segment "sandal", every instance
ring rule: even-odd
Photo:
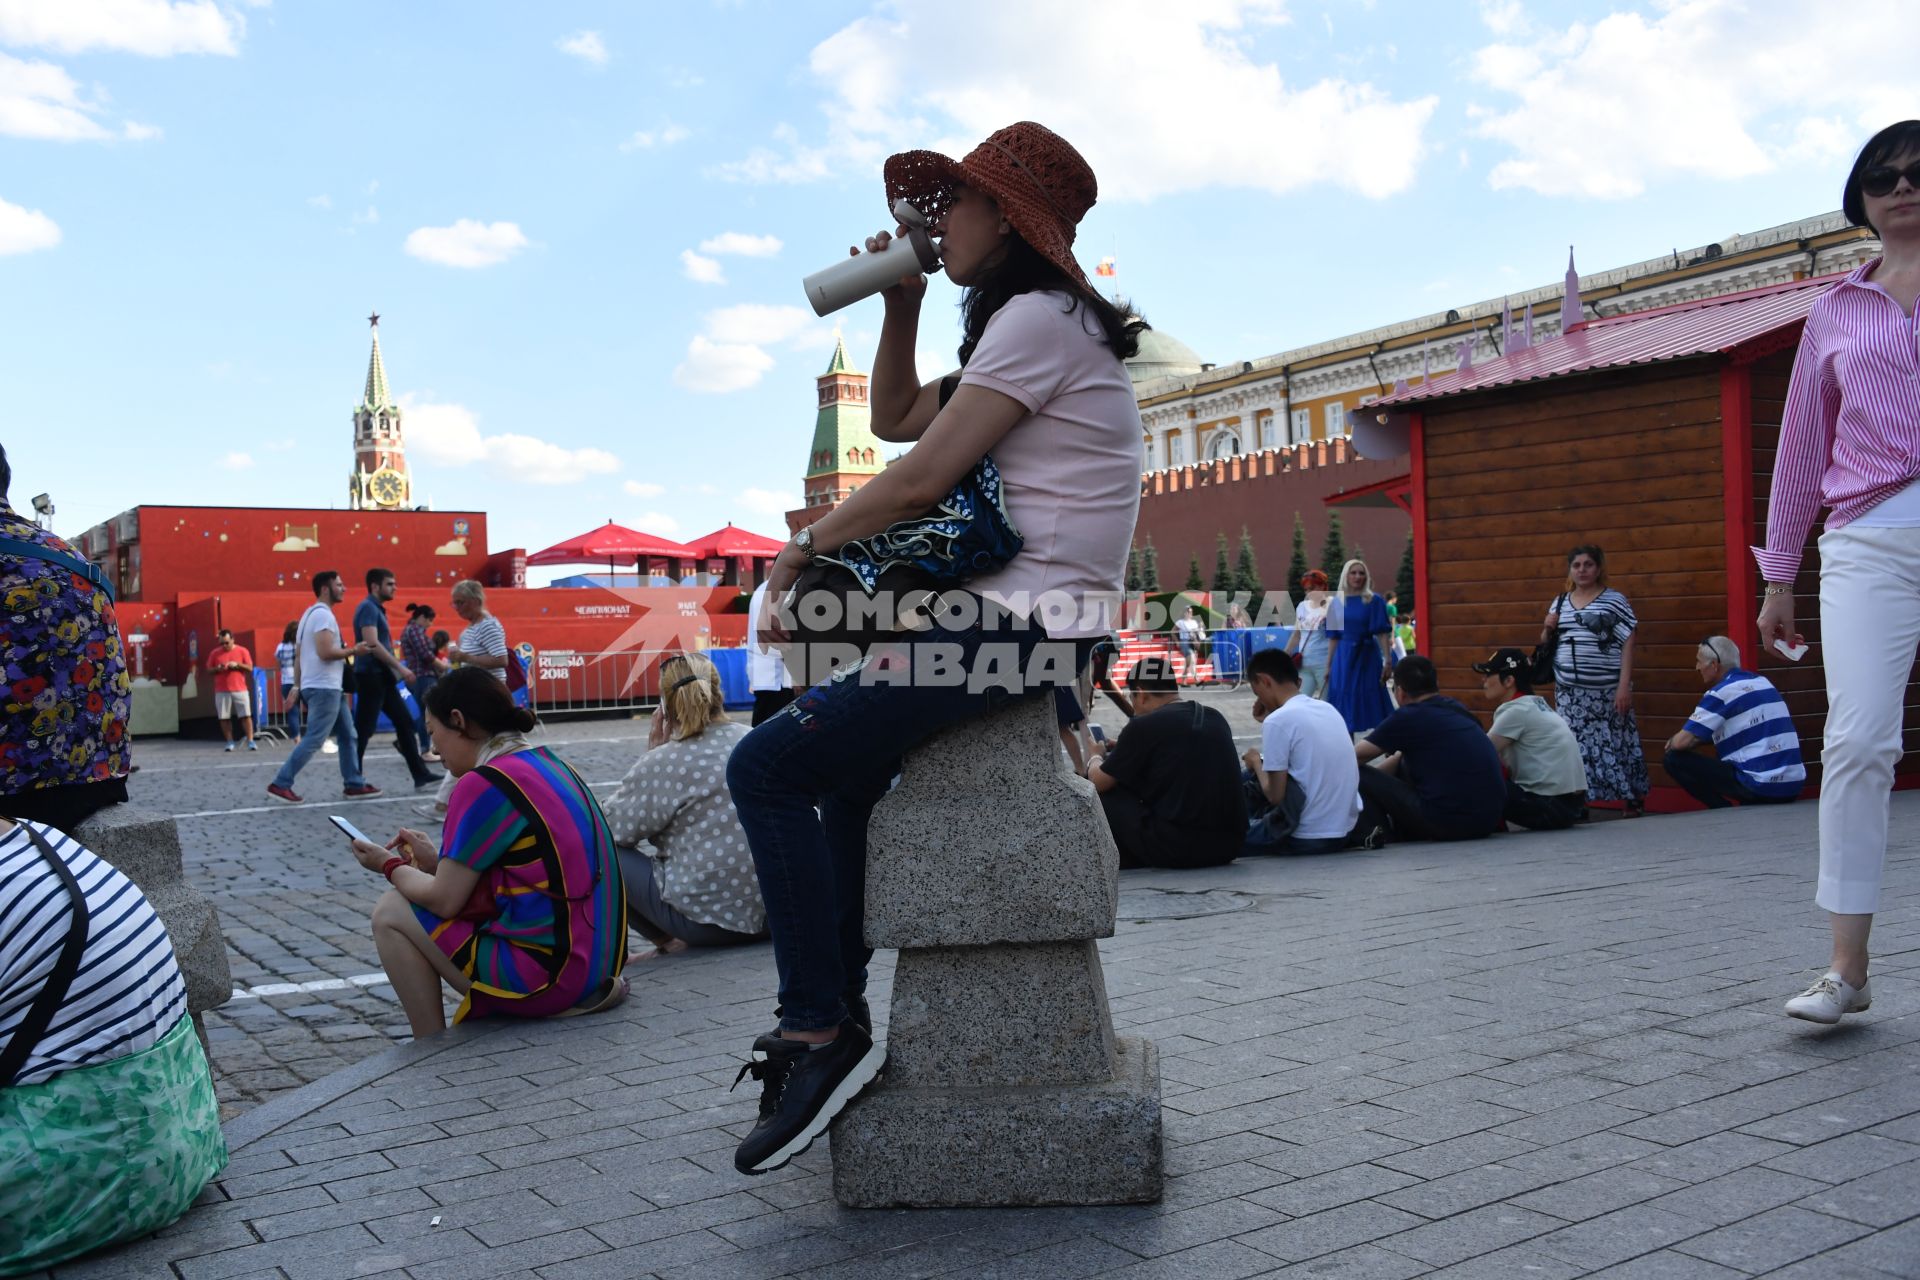
[[[629,994],[630,986],[625,977],[615,976],[604,981],[600,986],[574,1006],[553,1016],[563,1018],[603,1012],[622,1003]]]

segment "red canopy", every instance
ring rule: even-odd
[[[772,558],[780,552],[786,542],[736,527],[729,522],[724,528],[692,540],[687,544],[697,558]]]
[[[528,556],[528,565],[542,565],[608,562],[636,562],[645,558],[695,558],[696,552],[691,547],[620,525],[610,520],[604,525]]]

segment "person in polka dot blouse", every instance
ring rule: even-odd
[[[683,652],[666,659],[660,671],[661,705],[654,715],[646,749],[604,806],[618,849],[633,926],[655,946],[654,956],[682,951],[689,946],[728,946],[765,939],[766,919],[750,850],[725,779],[728,759],[749,728],[726,717],[719,674],[705,654]]]

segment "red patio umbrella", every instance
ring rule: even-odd
[[[686,545],[620,525],[610,520],[605,525],[532,554],[528,558],[528,565],[542,565],[607,562],[611,574],[617,561],[639,563],[645,559],[655,557],[686,559],[696,556],[694,549]]]
[[[779,555],[786,541],[769,537],[728,524],[722,528],[687,543],[698,558],[768,558]]]

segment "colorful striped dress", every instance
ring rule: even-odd
[[[453,1021],[473,1015],[550,1016],[568,1010],[621,970],[626,960],[625,899],[611,835],[599,805],[582,780],[548,748],[534,748],[500,756],[461,777],[452,791],[440,855],[475,870],[481,878],[465,918],[442,919],[416,904],[416,913],[429,937],[472,981],[472,990]],[[491,910],[474,911],[491,899]]]

